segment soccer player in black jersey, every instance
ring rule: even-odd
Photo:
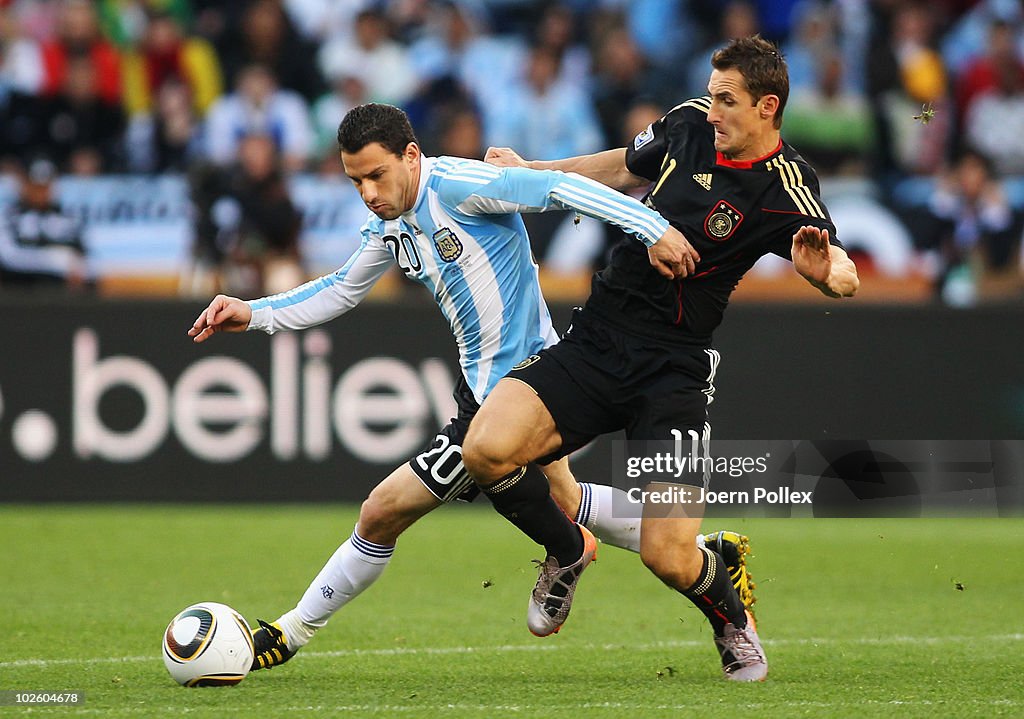
[[[464,445],[464,464],[477,481],[487,484],[534,460],[548,461],[572,452],[600,434],[625,429],[630,453],[646,441],[667,441],[679,436],[708,438],[707,410],[719,356],[712,348],[712,335],[740,278],[763,255],[772,253],[791,259],[796,271],[828,297],[852,297],[859,283],[855,266],[836,239],[836,230],[821,199],[815,171],[781,137],[780,128],[788,91],[788,73],[784,59],[773,44],[758,37],[735,40],[714,54],[707,96],[684,102],[636,136],[631,147],[558,161],[525,161],[508,148],[488,150],[491,163],[576,172],[621,190],[651,184],[646,200],[685,235],[690,245],[672,280],[661,275],[635,243],[624,242],[615,248],[609,266],[594,277],[591,294],[563,341],[518,366],[498,384],[473,421]],[[711,549],[695,547],[700,516],[658,517],[658,507],[645,503],[641,528],[641,559],[653,573],[700,608],[712,624],[726,677],[740,681],[764,680],[768,665],[752,620],[730,582],[722,557]]]

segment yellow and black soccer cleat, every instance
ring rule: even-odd
[[[295,655],[297,650],[293,651],[287,647],[284,633],[276,623],[268,623],[262,620],[258,620],[259,628],[252,632],[254,647],[254,660],[250,671],[254,671],[269,668],[283,664]]]
[[[748,537],[729,530],[722,530],[704,535],[704,542],[706,547],[718,553],[726,563],[731,580],[741,600],[748,611],[753,614],[752,607],[756,601],[754,590],[756,586],[747,567],[746,557],[750,552],[750,546]]]

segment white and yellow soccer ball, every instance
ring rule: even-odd
[[[163,637],[162,652],[164,662],[170,674],[178,683],[188,687],[234,685],[243,680],[248,673],[254,659],[254,648],[251,630],[242,616],[229,606],[214,602],[202,602],[188,607],[176,615],[168,625]]]

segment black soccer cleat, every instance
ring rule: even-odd
[[[268,623],[262,620],[258,620],[259,628],[252,632],[254,647],[254,660],[250,671],[265,669],[280,665],[286,662],[296,654],[297,650],[292,650],[287,647],[286,638],[280,626],[275,623]]]

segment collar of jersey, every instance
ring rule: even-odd
[[[776,154],[782,149],[782,141],[780,137],[778,145],[772,151],[761,157],[750,160],[731,160],[723,156],[721,152],[716,151],[716,165],[739,169],[749,169],[756,163],[763,161]]]
[[[426,195],[426,190],[427,182],[435,160],[433,157],[424,156],[421,156],[421,162],[418,192],[417,197],[412,208],[403,214],[415,214],[418,210],[422,202]]]

